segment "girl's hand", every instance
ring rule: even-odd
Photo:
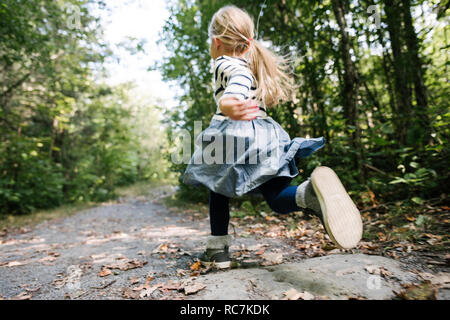
[[[256,119],[256,112],[258,112],[259,108],[256,101],[250,99],[242,101],[232,97],[228,98],[225,98],[220,101],[219,106],[222,113],[226,116],[233,120],[252,120]]]

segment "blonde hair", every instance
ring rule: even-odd
[[[233,55],[240,55],[249,47],[247,59],[251,70],[256,79],[256,99],[263,102],[268,108],[282,102],[293,101],[296,88],[293,81],[290,70],[290,61],[285,57],[280,56],[263,46],[260,42],[255,39],[254,22],[247,12],[233,5],[227,5],[216,12],[213,16],[208,30],[210,38],[219,38],[228,52],[233,52]]]

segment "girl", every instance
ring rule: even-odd
[[[296,138],[292,140],[279,124],[266,114],[266,108],[282,102],[290,101],[295,94],[295,87],[287,71],[288,67],[286,61],[266,48],[254,38],[254,22],[246,12],[234,6],[225,6],[215,13],[209,27],[209,34],[211,42],[211,56],[214,60],[215,99],[217,106],[217,112],[213,117],[209,127],[198,135],[195,144],[195,151],[183,177],[184,183],[195,185],[202,184],[210,188],[210,214],[211,236],[207,238],[206,251],[200,256],[200,260],[206,267],[214,263],[217,268],[230,268],[230,259],[228,249],[231,244],[231,237],[228,233],[229,215],[229,199],[253,191],[260,191],[273,211],[283,214],[306,209],[320,218],[330,238],[340,248],[354,248],[362,237],[362,224],[359,212],[334,171],[326,167],[317,167],[309,179],[298,186],[291,186],[290,181],[299,173],[296,165],[300,158],[304,158],[325,145],[324,138]]]

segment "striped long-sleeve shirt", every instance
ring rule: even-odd
[[[215,91],[214,95],[217,106],[217,113],[220,113],[219,103],[222,98],[229,97],[234,97],[240,100],[245,100],[251,98],[253,98],[256,90],[255,83],[256,82],[252,73],[248,67],[247,63],[244,59],[222,55],[215,60],[214,65],[214,75]]]

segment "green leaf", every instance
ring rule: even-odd
[[[409,165],[414,168],[418,168],[419,166],[419,164],[418,163],[413,161],[414,162],[410,162]]]

